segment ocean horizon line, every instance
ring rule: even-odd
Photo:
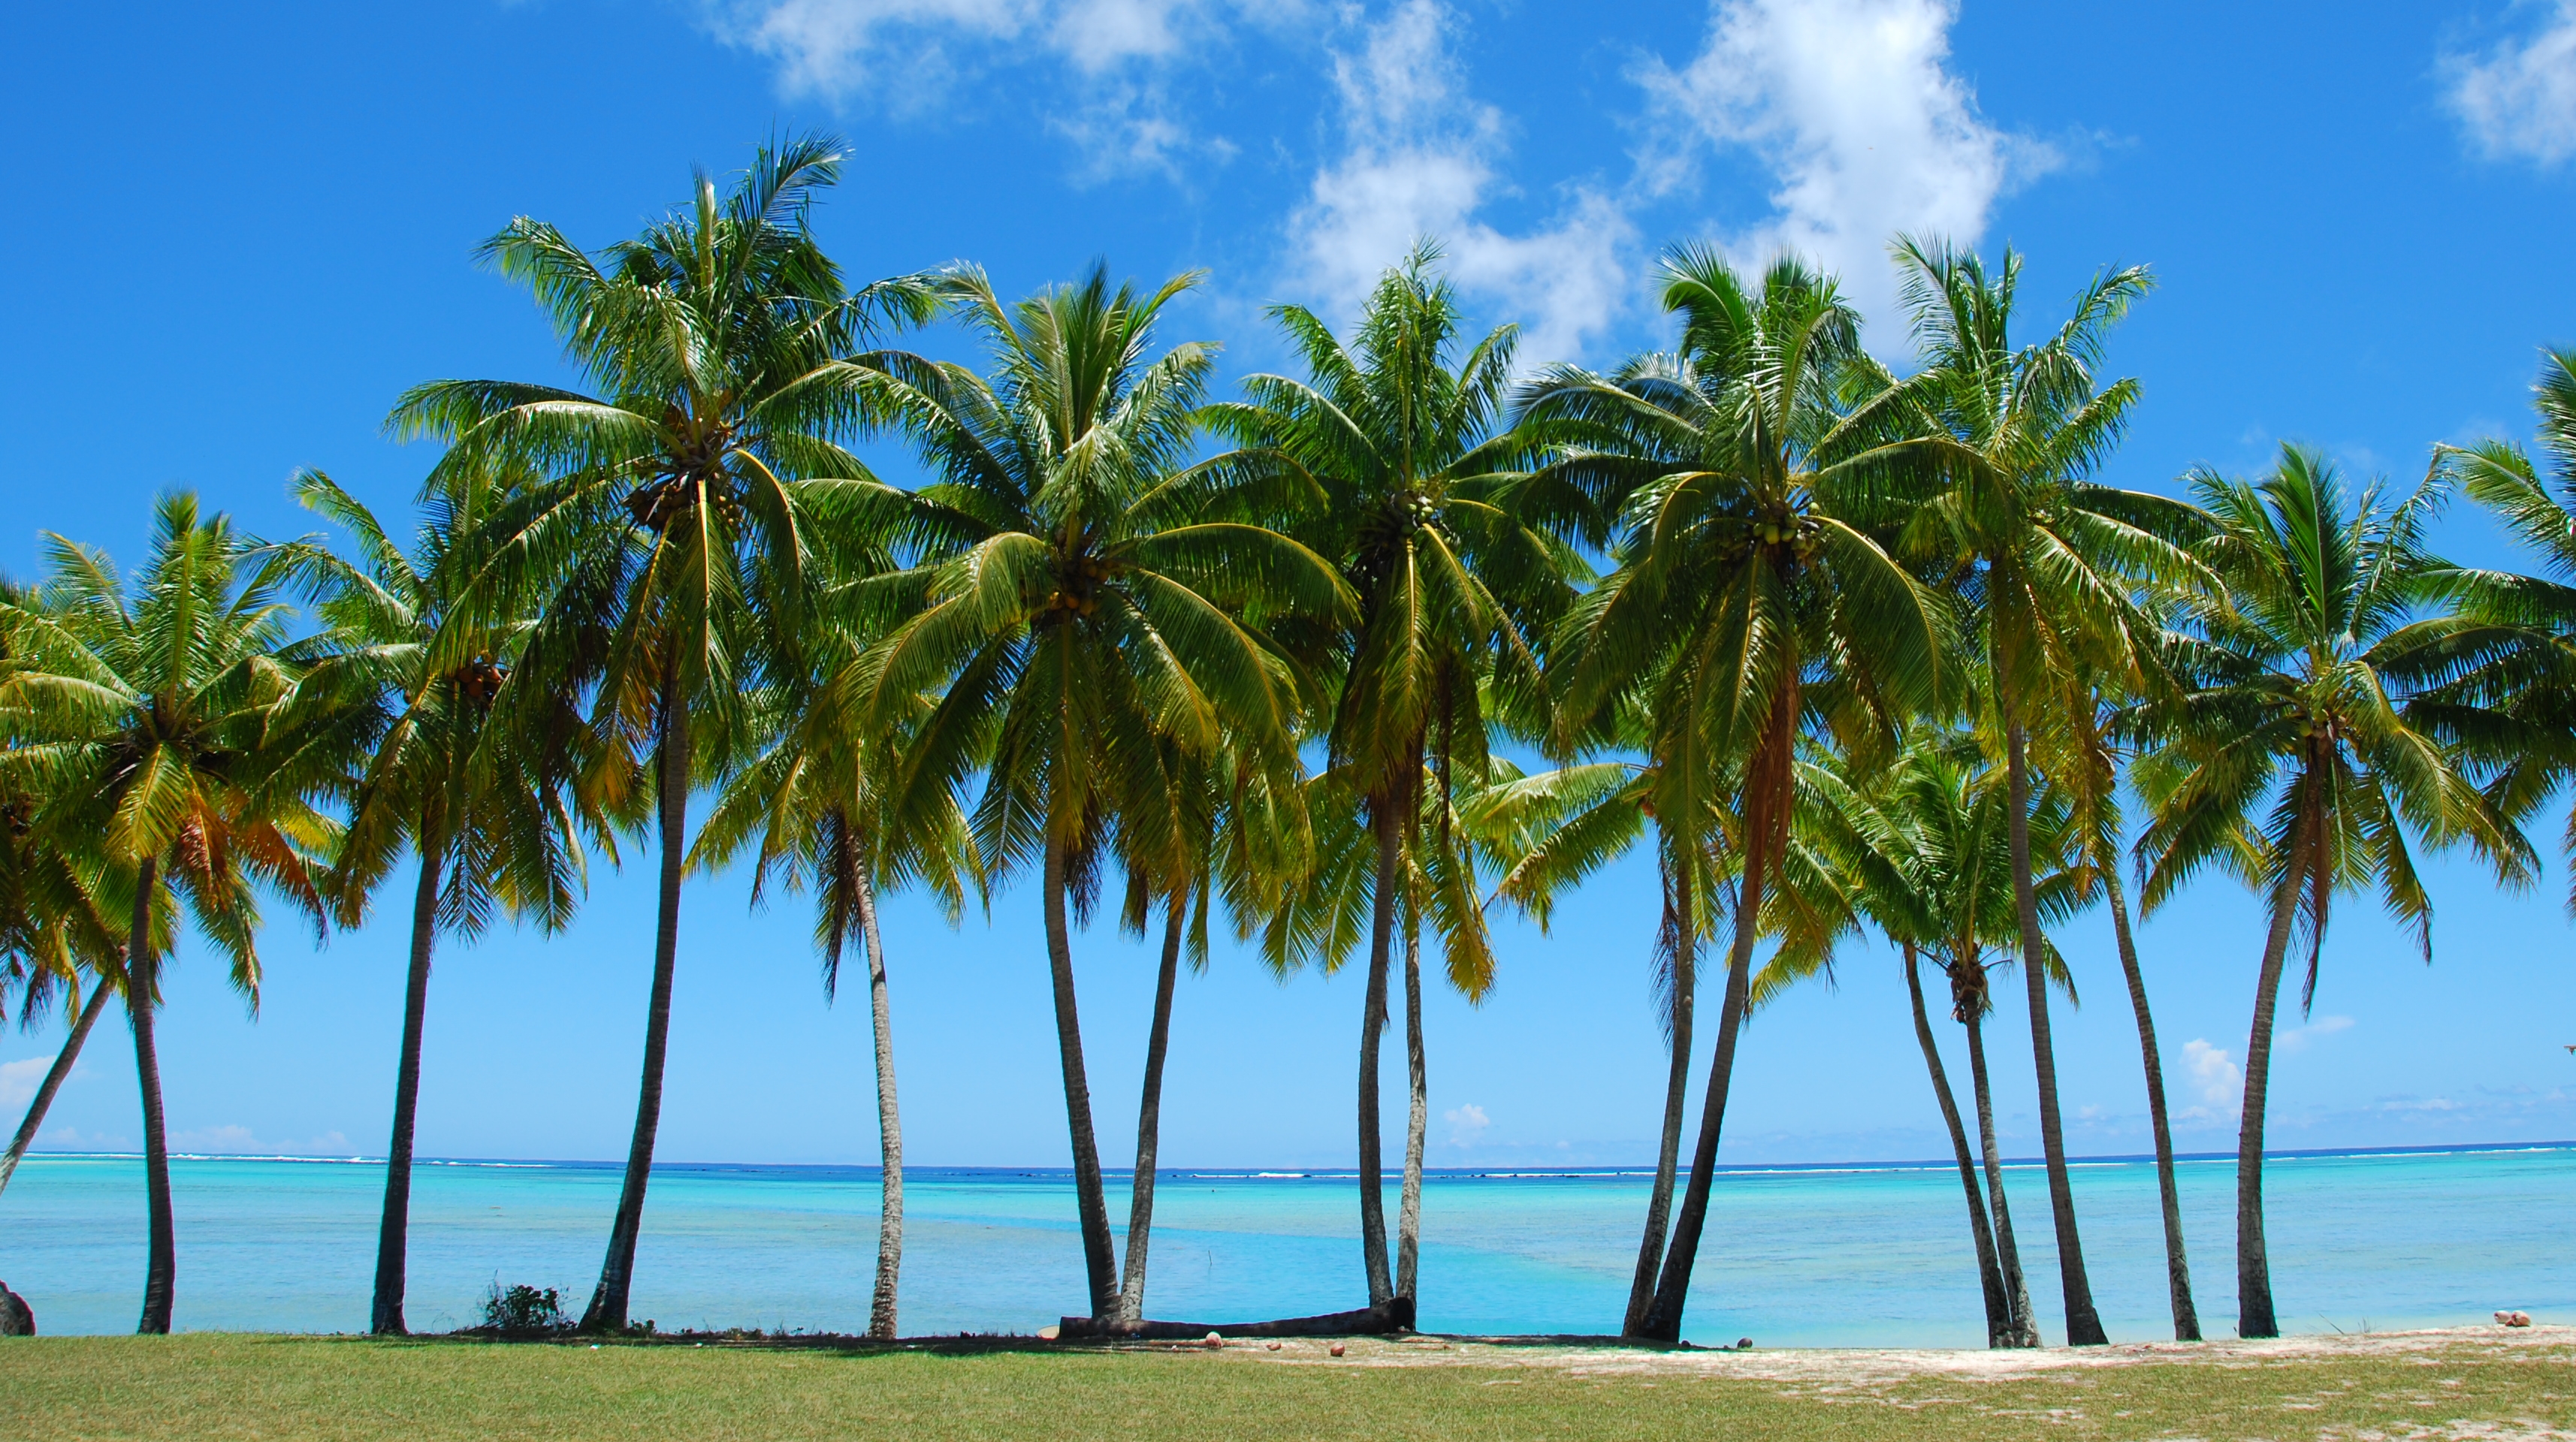
[[[2576,1150],[2576,1139],[2265,1150],[2266,1160],[2355,1159]],[[1454,1180],[1564,1179],[1654,1175],[1652,1163],[1552,1166],[1493,1164],[1423,1168],[1424,1177]],[[1714,1170],[1737,1175],[1940,1171],[1956,1169],[1955,1158],[1721,1163]],[[1357,1181],[1355,1166],[1169,1166],[1156,1169],[1157,1179]],[[735,1172],[879,1175],[881,1166],[871,1163],[656,1160],[650,1166],[653,1173]],[[622,1172],[625,1162],[614,1159],[495,1157],[417,1157],[415,1166]],[[387,1159],[377,1154],[171,1152],[173,1162],[263,1162],[320,1165],[383,1166]],[[1071,1166],[906,1164],[906,1175],[1048,1179],[1070,1179]],[[141,1151],[29,1149],[24,1160],[141,1161]],[[2152,1152],[2068,1155],[2067,1164],[2075,1167],[2153,1164]],[[2176,1152],[2177,1164],[2234,1163],[2236,1151]],[[2045,1166],[2041,1156],[2008,1156],[2001,1159],[2007,1170]],[[1132,1165],[1104,1167],[1114,1185],[1118,1174],[1132,1175]],[[1396,1186],[1400,1174],[1389,1170],[1384,1185]]]

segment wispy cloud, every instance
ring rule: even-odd
[[[2490,157],[2526,159],[2553,166],[2576,153],[2576,0],[2559,0],[2542,24],[2477,53],[2447,52],[2441,59],[2449,103],[2478,147]]]
[[[2315,1040],[2350,1029],[2354,1024],[2353,1017],[2342,1015],[2331,1015],[2317,1018],[2300,1027],[2280,1033],[2276,1041],[2276,1049],[2286,1052],[2302,1052]]]
[[[1657,62],[1640,72],[1654,122],[1641,180],[1651,189],[1671,191],[1694,185],[1704,153],[1749,153],[1775,177],[1770,217],[1720,235],[1739,264],[1760,265],[1782,251],[1807,255],[1842,277],[1847,295],[1876,321],[1892,317],[1898,292],[1884,249],[1897,232],[1932,232],[1970,244],[1982,237],[2000,197],[2061,163],[2054,147],[1998,128],[1980,116],[1970,87],[1948,69],[1949,32],[1958,15],[1953,0],[1717,0],[1705,48],[1679,70]]]
[[[1621,207],[1599,190],[1573,188],[1554,219],[1520,235],[1508,233],[1479,218],[1480,209],[1513,191],[1500,169],[1509,149],[1507,124],[1499,109],[1473,99],[1448,43],[1455,16],[1435,0],[1406,0],[1382,19],[1360,26],[1357,45],[1336,51],[1333,62],[1344,149],[1321,168],[1289,228],[1302,273],[1295,278],[1339,310],[1352,310],[1376,279],[1419,238],[1437,237],[1446,249],[1449,276],[1460,286],[1531,318],[1522,353],[1529,360],[1570,358],[1613,321],[1626,292],[1626,272],[1620,258],[1634,231]]]
[[[333,1156],[346,1154],[352,1149],[344,1134],[336,1130],[301,1140],[263,1140],[250,1128],[236,1123],[171,1133],[167,1141],[171,1151],[181,1153]]]
[[[879,101],[917,99],[942,87],[955,72],[954,48],[962,42],[1010,40],[1020,37],[1039,19],[1044,7],[1035,0],[738,0],[708,6],[708,21],[719,36],[777,61],[782,86],[791,93],[841,98],[868,92]]]
[[[705,0],[706,23],[719,38],[775,61],[782,90],[851,107],[918,113],[950,97],[966,78],[1037,62],[1059,72],[1039,90],[1061,98],[1046,122],[1075,145],[1084,177],[1144,170],[1175,171],[1184,156],[1230,157],[1234,147],[1220,136],[1199,132],[1175,115],[1167,90],[1184,56],[1215,51],[1238,22],[1282,27],[1305,19],[1305,0],[1280,0],[1256,7],[1223,0]]]
[[[0,1109],[14,1109],[31,1100],[43,1076],[53,1062],[50,1058],[38,1056],[0,1064]]]

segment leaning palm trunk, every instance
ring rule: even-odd
[[[1990,1348],[2010,1347],[2015,1344],[2017,1329],[1997,1258],[1995,1240],[1978,1183],[1976,1156],[1971,1150],[1928,1018],[1919,973],[1918,950],[1908,941],[1902,948],[1915,1031],[1952,1145],[1966,1197],[1986,1312]]]
[[[2192,1294],[2180,1212],[2174,1157],[2158,1046],[2123,889],[2118,878],[2116,862],[2103,870],[2115,934],[2115,938],[2138,1027],[2156,1153],[2171,1307],[2176,1341],[2202,1341]]]
[[[1115,1318],[1119,1306],[1118,1277],[1088,1089],[1077,1008],[1066,911],[1065,846],[1051,837],[1047,842],[1042,888],[1053,997],[1091,1311],[1094,1318]]]
[[[1629,1301],[1622,1325],[1622,1336],[1642,1338],[1653,1301],[1658,1271],[1666,1243],[1685,1110],[1695,1001],[1695,932],[1687,883],[1678,883],[1684,887],[1680,904],[1673,912],[1676,926],[1672,959],[1671,1031],[1667,1086],[1657,1166]]]
[[[1122,1326],[1142,1322],[1159,1140],[1159,1111],[1171,1013],[1187,913],[1185,895],[1177,893],[1171,899],[1158,978],[1139,1113],[1138,1135],[1123,1279],[1115,1315]]]
[[[852,896],[860,921],[868,960],[874,1059],[881,1143],[881,1213],[879,1247],[868,1336],[877,1340],[893,1340],[897,1335],[897,1295],[903,1240],[903,1165],[886,966],[872,890],[862,874],[853,878]]]
[[[1982,1028],[1985,993],[1981,978],[1973,1000],[1965,999],[1957,1014],[1967,1030],[1972,1083],[1999,1271],[2008,1300],[2012,1325],[2007,1347],[2037,1347],[2042,1344],[2012,1226],[1997,1139]],[[1977,964],[1970,959],[1953,965],[1972,968]]]
[[[1379,1067],[1380,1043],[1387,1024],[1387,984],[1396,900],[1396,885],[1401,863],[1401,840],[1393,802],[1372,805],[1372,825],[1377,830],[1378,850],[1370,961],[1365,993],[1358,1084],[1358,1136],[1360,1205],[1365,1274],[1372,1308],[1386,1306],[1395,1295],[1388,1262],[1382,1188],[1382,1157]]]
[[[2299,907],[2314,821],[2310,806],[2303,803],[2295,821],[2281,881],[2275,893],[2247,1050],[2238,1162],[2238,1247],[2239,1335],[2243,1338],[2270,1338],[2280,1335],[2269,1280],[2262,1198],[2262,1171],[2269,1060],[2272,1048],[2277,999],[2288,943]],[[2300,786],[2312,798],[2315,788],[2303,777]]]
[[[2008,711],[2005,722],[2010,793],[2008,826],[2014,890],[2036,1068],[2041,1129],[2061,1276],[2069,1346],[2100,1345],[2108,1340],[2091,1297],[2066,1163],[2047,1000],[2044,941],[2039,924],[2032,875],[2028,816],[2030,796],[2024,731]]]
[[[1724,997],[1690,1178],[1642,1335],[1648,1340],[1677,1341],[1710,1196],[1740,1026],[1748,1005],[1750,972],[1773,850],[1785,839],[1790,804],[1794,732],[1799,705],[1795,678],[1780,683],[1748,776],[1744,856]]]
[[[166,1135],[153,1015],[157,997],[157,960],[151,952],[150,910],[157,869],[155,857],[141,858],[136,879],[136,896],[128,938],[127,1006],[134,1040],[141,1101],[147,1185],[148,1261],[139,1334],[165,1335],[172,1327],[175,1277],[175,1242]]]
[[[403,1313],[406,1287],[408,1213],[427,988],[431,975],[442,848],[426,823],[420,829],[420,869],[416,887],[404,1020],[381,1220],[370,1329],[377,1335],[402,1335],[408,1331]]]
[[[1406,1016],[1409,1104],[1406,1150],[1399,1205],[1395,1285],[1396,1296],[1409,1304],[1417,1303],[1421,1199],[1427,1119],[1427,1071],[1421,1011],[1420,917],[1408,904],[1405,958]]]
[[[0,1190],[4,1190],[37,1134],[55,1096],[67,1078],[83,1048],[89,1034],[110,1000],[112,991],[103,978],[93,987],[90,999],[80,1010],[66,1041],[39,1086],[5,1156],[0,1158]]]
[[[633,1267],[662,1098],[685,852],[686,803],[690,774],[690,739],[684,698],[674,683],[663,696],[662,732],[657,760],[660,863],[656,944],[637,1115],[603,1272],[580,1324],[585,1331],[614,1331],[626,1328]]]

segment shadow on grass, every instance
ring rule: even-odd
[[[488,1345],[581,1348],[599,1346],[819,1353],[858,1359],[910,1355],[969,1357],[1008,1355],[1061,1356],[1192,1353],[1209,1350],[1201,1341],[1107,1337],[1056,1339],[1020,1334],[965,1334],[910,1337],[887,1341],[851,1334],[745,1329],[663,1331],[596,1334],[571,1331],[508,1334],[485,1327],[450,1332],[364,1339],[394,1346]],[[1472,1335],[1406,1332],[1349,1338],[1400,1350],[1468,1344],[1505,1349],[1667,1353],[1733,1349],[1644,1342],[1601,1334]],[[1262,1338],[1228,1339],[1226,1350],[1254,1348]]]

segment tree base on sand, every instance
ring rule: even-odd
[[[1254,1338],[1375,1335],[1413,1330],[1414,1300],[1400,1296],[1377,1306],[1346,1312],[1242,1324],[1214,1324],[1148,1320],[1122,1323],[1113,1318],[1063,1317],[1056,1328],[1041,1330],[1040,1337],[1050,1340],[1118,1339],[1125,1340],[1200,1340],[1212,1333],[1228,1338]]]

